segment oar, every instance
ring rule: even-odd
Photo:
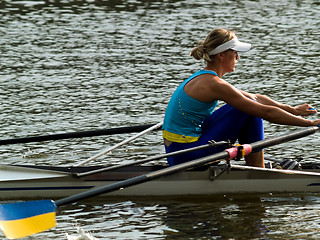
[[[141,132],[111,147],[106,149],[95,155],[89,158],[88,159],[81,162],[74,166],[81,166],[84,164],[96,159],[109,152],[110,152],[115,149],[145,134],[149,132],[159,128],[162,126],[162,122],[158,122],[160,123],[155,124]]]
[[[20,138],[8,139],[0,140],[0,145],[18,144],[21,143],[37,142],[53,140],[57,140],[75,138],[89,137],[106,135],[121,134],[127,133],[140,132],[153,126],[155,125],[153,124],[148,124],[144,125],[141,125],[131,126],[112,128],[102,129],[83,131],[66,133],[56,134],[37,136],[33,136]],[[153,130],[159,130],[160,128],[156,129]]]
[[[94,189],[89,191],[64,198],[56,201],[48,200],[31,201],[7,204],[0,205],[0,227],[7,238],[15,239],[28,236],[46,230],[55,226],[56,225],[55,216],[56,208],[60,206],[75,202],[92,197],[142,183],[171,174],[191,168],[193,168],[205,165],[221,159],[233,159],[238,155],[238,151],[240,151],[242,155],[246,155],[255,150],[272,146],[312,134],[319,130],[319,127],[309,127],[302,130],[299,130],[276,137],[266,140],[259,141],[251,144],[246,144],[239,147],[233,147],[219,153],[163,169],[145,174],[119,182]],[[310,171],[310,175],[314,176],[316,174]]]
[[[163,154],[148,158],[140,160],[135,161],[130,163],[123,164],[107,167],[99,169],[81,173],[77,173],[73,174],[74,176],[79,177],[83,177],[102,172],[110,171],[113,170],[130,166],[144,163],[169,157],[183,154],[206,149],[223,145],[227,145],[231,146],[231,143],[228,141],[223,141],[217,142],[213,141],[209,141],[209,143],[192,148],[182,150],[173,152],[167,154]]]

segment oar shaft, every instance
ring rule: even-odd
[[[228,149],[225,151],[205,157],[163,169],[132,178],[112,184],[91,190],[86,192],[71,196],[55,201],[56,206],[60,206],[88,198],[107,193],[127,187],[135,185],[155,179],[164,176],[168,175],[191,168],[193,168],[209,164],[217,160],[223,159],[227,159],[230,157]],[[259,141],[248,145],[254,150],[272,146],[292,140],[300,138],[314,133],[319,130],[319,127],[309,127],[307,128],[289,133],[276,137],[266,140]],[[239,148],[235,147],[236,148],[232,148],[235,152]]]
[[[268,139],[263,140],[250,144],[252,148],[252,151],[258,150],[263,148],[279,144],[293,140],[307,136],[319,131],[319,126],[312,126],[314,127],[309,127],[298,130],[285,134]]]
[[[153,126],[155,125],[153,124],[147,124],[145,125],[141,125],[122,127],[103,129],[92,130],[75,132],[48,135],[36,136],[25,137],[21,138],[9,139],[0,140],[0,145],[18,144],[20,143],[39,142],[44,141],[57,140],[75,138],[89,137],[107,135],[122,134],[127,133],[140,132]],[[153,129],[156,130],[160,130],[158,129]]]
[[[211,142],[208,144],[203,145],[188,149],[186,149],[166,154],[163,154],[148,158],[136,161],[130,163],[112,166],[87,172],[75,174],[78,177],[83,177],[102,172],[109,171],[121,168],[128,167],[133,165],[140,164],[169,157],[183,154],[195,151],[197,151],[214,147],[230,144],[230,142],[225,141],[222,141],[218,142]]]

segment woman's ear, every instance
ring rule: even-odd
[[[217,54],[216,53],[216,58],[221,62],[223,62],[224,56],[224,52],[222,52]]]

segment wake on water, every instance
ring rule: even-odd
[[[99,239],[92,236],[88,233],[86,233],[83,229],[79,228],[78,227],[78,232],[76,236],[68,235],[70,234],[66,233],[67,240],[97,240]]]

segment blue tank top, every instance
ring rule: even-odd
[[[199,70],[187,79],[176,89],[171,98],[167,107],[164,120],[163,127],[163,137],[171,141],[178,142],[190,142],[197,141],[201,134],[202,124],[207,117],[211,115],[218,103],[218,100],[210,103],[203,102],[195,99],[186,94],[184,90],[184,86],[191,80],[196,77],[203,74],[208,74],[217,75],[215,72],[207,70]]]

